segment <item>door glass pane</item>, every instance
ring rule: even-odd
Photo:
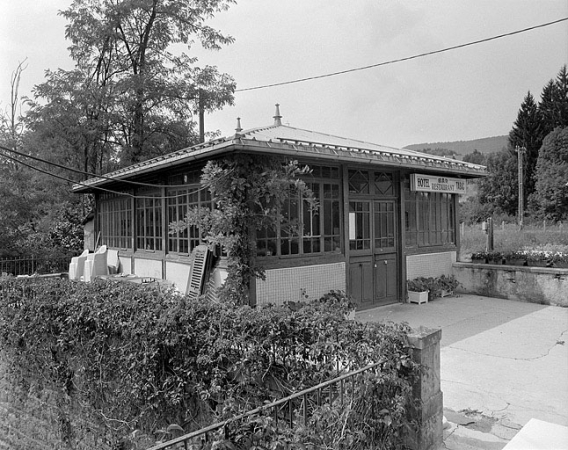
[[[395,213],[394,202],[374,202],[374,249],[389,249],[395,247]]]
[[[350,202],[349,210],[350,224],[350,228],[349,232],[350,238],[350,250],[365,250],[370,249],[370,202]]]

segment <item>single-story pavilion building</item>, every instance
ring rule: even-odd
[[[465,162],[404,149],[397,149],[283,125],[277,104],[273,125],[245,130],[238,124],[235,135],[217,139],[130,166],[100,177],[90,179],[73,187],[75,193],[93,193],[96,199],[95,234],[99,236],[98,243],[119,251],[122,272],[167,280],[185,292],[192,263],[192,251],[200,242],[199,231],[194,229],[175,234],[168,233],[168,224],[182,219],[189,208],[196,206],[211,206],[211,194],[200,187],[200,176],[207,161],[239,153],[255,155],[279,155],[310,166],[312,172],[304,178],[319,203],[318,213],[308,212],[303,202],[295,202],[289,213],[300,220],[300,234],[293,236],[279,229],[269,232],[258,232],[256,239],[259,258],[266,271],[266,280],[256,280],[251,289],[251,304],[280,303],[318,297],[332,290],[346,290],[362,308],[406,300],[406,280],[419,276],[450,275],[459,250],[458,197],[466,191],[466,179],[486,176],[486,167]],[[134,185],[132,181],[146,183],[153,186]]]

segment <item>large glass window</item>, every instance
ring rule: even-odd
[[[162,219],[162,204],[161,193],[155,192],[140,191],[136,200],[136,218],[137,228],[136,245],[138,250],[159,251],[163,250],[162,245],[163,232]]]
[[[184,219],[188,211],[194,208],[211,208],[212,204],[210,192],[199,185],[195,185],[184,188],[172,188],[167,190],[168,204],[168,223],[179,221]],[[173,234],[169,234],[168,239],[168,251],[176,253],[189,254],[198,245],[202,242],[201,234],[196,226],[192,226],[187,229]]]
[[[305,180],[312,192],[318,207],[314,209],[308,201],[302,199],[298,192],[291,191],[283,207],[281,220],[276,228],[264,228],[257,231],[257,250],[259,256],[275,256],[306,255],[327,252],[337,252],[341,250],[340,229],[341,225],[339,172],[338,168],[317,166],[312,168],[311,178]]]
[[[411,247],[439,246],[450,244],[455,244],[455,220],[453,199],[451,194],[427,192],[411,192],[407,185],[405,192],[405,224],[406,246]]]
[[[105,193],[101,195],[98,207],[98,225],[102,244],[115,248],[124,249],[131,247],[132,230],[131,215],[132,210],[130,197],[114,195]]]

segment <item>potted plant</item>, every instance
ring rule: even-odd
[[[500,265],[503,264],[504,258],[502,253],[500,252],[489,252],[487,255],[488,263],[491,264],[496,264]]]
[[[448,276],[442,275],[440,277],[436,277],[434,280],[436,288],[433,293],[434,293],[434,298],[439,296],[440,297],[444,297],[448,296],[453,295],[455,289],[459,286],[459,282],[455,278],[453,275]]]
[[[551,258],[552,266],[556,268],[568,268],[568,253],[556,252],[550,256],[552,257]]]
[[[553,253],[548,251],[538,251],[531,250],[523,252],[526,254],[527,262],[527,266],[538,267],[552,267],[553,263]]]
[[[488,261],[487,252],[483,251],[479,251],[481,252],[476,252],[472,253],[471,258],[472,263],[487,263]]]
[[[407,281],[407,288],[410,302],[417,303],[424,303],[435,298],[453,295],[454,290],[458,287],[459,283],[453,275],[448,276],[444,275],[437,277],[420,277]]]
[[[527,266],[527,255],[525,252],[519,251],[512,251],[510,252],[504,253],[503,256],[506,262],[506,264],[510,265],[519,266]]]
[[[412,280],[407,280],[408,299],[410,303],[415,303],[420,304],[428,302],[429,290],[425,278],[420,277]]]

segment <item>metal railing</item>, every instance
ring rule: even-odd
[[[71,259],[75,254],[53,256],[49,255],[29,256],[14,258],[10,258],[0,259],[0,274],[4,274],[16,276],[21,275],[46,274],[61,272],[67,272]]]
[[[227,433],[227,428],[232,424],[256,415],[261,415],[269,411],[277,427],[280,421],[292,428],[295,422],[295,417],[303,422],[305,427],[308,423],[310,412],[324,403],[326,398],[330,404],[338,399],[342,405],[347,394],[354,392],[357,376],[376,368],[382,363],[374,363],[365,367],[324,382],[281,399],[254,409],[221,422],[216,423],[201,429],[157,445],[147,450],[182,449],[186,450],[197,449],[209,442],[211,433],[224,429]],[[293,413],[300,411],[300,415]]]

